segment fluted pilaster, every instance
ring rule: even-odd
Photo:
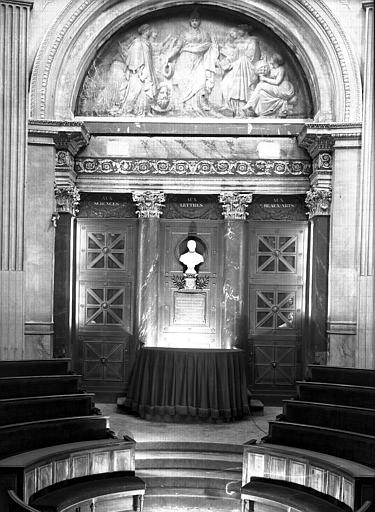
[[[0,164],[2,176],[0,184],[0,324],[0,359],[22,358],[24,356],[23,341],[24,307],[24,208],[25,200],[24,196],[25,182],[27,102],[27,51],[29,14],[33,1],[0,1],[0,89],[3,99],[0,103]]]

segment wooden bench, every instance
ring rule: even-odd
[[[43,420],[39,421],[8,425],[0,427],[0,457],[6,457],[18,453],[48,446],[70,442],[76,442],[90,440],[102,439],[110,436],[109,423],[109,418],[101,416],[86,416],[82,417],[77,417]]]
[[[10,377],[0,377],[0,399],[14,398],[36,396],[56,395],[67,394],[75,394],[80,392],[79,388],[81,377],[80,375],[36,375],[34,376]]]
[[[124,498],[133,497],[133,510],[142,512],[145,489],[145,482],[135,475],[134,471],[116,471],[118,472],[103,473],[81,477],[61,482],[45,488],[31,496],[29,503],[41,512],[71,512],[83,510],[91,510],[91,512],[95,512],[95,509],[105,502],[106,510],[113,512],[124,510]]]
[[[66,358],[62,358],[60,359],[38,360],[24,360],[0,361],[0,377],[13,377],[39,375],[60,375],[67,374],[70,370],[70,366],[71,360]]]
[[[371,435],[375,433],[375,409],[367,409],[342,405],[326,404],[294,400],[283,400],[283,412],[285,421],[294,423],[298,423],[321,426],[361,433]]]
[[[315,365],[309,365],[309,369],[311,374],[311,380],[317,382],[344,384],[371,387],[375,387],[375,370],[344,367],[325,366]]]
[[[350,507],[336,499],[304,486],[292,482],[258,477],[252,477],[249,483],[245,484],[241,489],[242,512],[257,510],[254,504],[259,504],[262,512],[270,511],[303,512],[353,512]],[[362,512],[369,511],[372,503],[368,501],[357,512]]]
[[[87,416],[95,413],[94,400],[94,394],[68,394],[66,395],[57,395],[34,397],[28,397],[5,399],[0,399],[0,426],[15,423],[20,423],[48,419],[78,416]]]
[[[338,405],[359,406],[365,408],[375,408],[375,388],[364,386],[355,386],[344,384],[338,384],[314,382],[303,382],[299,381],[297,384],[297,395],[299,400],[306,401],[324,403],[329,403]]]
[[[265,441],[277,444],[290,446],[324,453],[375,467],[375,435],[368,435],[340,430],[331,428],[278,421],[269,422],[269,434]]]
[[[253,440],[243,445],[243,461],[242,482],[244,486],[254,476],[291,481],[316,490],[341,501],[353,509],[358,508],[367,500],[375,502],[375,469],[348,460],[309,450],[273,444],[258,444]]]
[[[7,502],[6,489],[13,489],[24,502],[28,502],[31,495],[47,486],[51,485],[60,481],[87,475],[113,471],[135,471],[135,441],[127,436],[126,439],[105,439],[62,444],[21,453],[0,460],[0,511],[6,511]]]

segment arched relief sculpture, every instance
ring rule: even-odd
[[[251,23],[239,23],[245,19],[222,17],[214,11],[206,11],[203,15],[195,8],[189,16],[177,15],[159,16],[145,23],[118,32],[98,53],[87,72],[78,97],[76,114],[83,116],[132,116],[241,118],[264,117],[273,118],[286,117],[303,118],[312,115],[308,90],[302,70],[286,46],[268,29],[255,20]]]

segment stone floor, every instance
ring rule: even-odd
[[[196,423],[192,424],[151,422],[144,420],[132,415],[128,415],[118,411],[115,404],[97,404],[103,415],[110,416],[110,428],[120,437],[127,433],[139,443],[146,442],[195,442],[241,444],[252,439],[259,440],[268,433],[268,421],[274,420],[281,411],[281,407],[265,407],[263,416],[251,416],[243,420],[234,422],[214,424],[210,423]],[[152,504],[145,499],[145,512],[240,512],[241,508],[240,501],[230,501],[226,504],[219,505],[219,500],[206,499],[197,503],[192,503],[190,499],[177,498],[175,504]]]
[[[95,404],[101,411],[103,415],[110,416],[110,428],[115,432],[121,436],[127,433],[138,442],[162,442],[175,441],[198,442],[207,442],[241,444],[251,439],[255,439],[259,440],[268,433],[268,421],[274,420],[277,414],[281,412],[281,407],[264,407],[264,416],[251,416],[243,420],[226,423],[213,424],[211,423],[196,423],[192,424],[151,422],[147,421],[135,416],[125,414],[117,410],[116,404]]]

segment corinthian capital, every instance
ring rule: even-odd
[[[133,192],[132,195],[133,200],[136,204],[138,209],[136,212],[139,218],[160,218],[162,211],[163,204],[161,204],[165,202],[165,194],[162,192],[145,191],[143,192]]]
[[[246,209],[247,205],[252,202],[252,193],[245,194],[241,194],[237,192],[224,192],[219,194],[219,200],[223,207],[223,215],[225,219],[240,220],[245,220],[247,215]]]
[[[80,195],[79,190],[76,186],[72,185],[64,186],[60,186],[56,184],[55,187],[55,191],[56,209],[57,213],[69,213],[74,216],[75,216],[78,211],[78,207],[80,199]]]
[[[330,189],[321,189],[314,187],[307,192],[305,201],[309,210],[308,214],[310,219],[318,215],[330,215],[330,208],[331,204],[332,194]]]

